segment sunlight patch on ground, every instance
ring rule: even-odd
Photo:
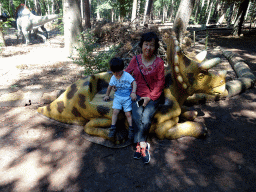
[[[11,174],[15,174],[19,175],[19,180],[16,185],[16,186],[18,189],[20,188],[26,191],[26,189],[28,190],[32,188],[36,187],[38,181],[45,176],[50,172],[50,167],[48,166],[42,166],[40,163],[40,156],[41,156],[39,151],[35,151],[26,155],[26,157],[22,163],[16,167],[12,169]]]
[[[82,161],[87,149],[91,147],[91,143],[84,141],[79,130],[70,129],[66,129],[60,125],[55,128],[55,124],[47,119],[42,117],[36,113],[36,109],[28,107],[18,107],[16,108],[5,108],[4,113],[1,117],[0,122],[1,127],[0,132],[1,141],[0,142],[1,146],[0,151],[0,186],[12,185],[14,191],[25,192],[32,192],[39,187],[46,181],[46,190],[62,190],[71,187],[76,187],[73,182],[76,180],[80,173],[81,168],[84,162]]]

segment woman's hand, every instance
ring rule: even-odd
[[[136,93],[132,92],[130,96],[133,101],[136,101],[137,97]]]
[[[141,99],[144,99],[144,102],[142,106],[145,107],[146,107],[148,103],[149,103],[151,99],[148,97],[141,97]]]

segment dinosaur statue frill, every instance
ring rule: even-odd
[[[225,72],[212,73],[208,70],[219,63],[221,59],[217,58],[209,60],[203,60],[206,56],[206,52],[198,53],[197,60],[193,60],[187,57],[182,51],[177,44],[177,40],[170,35],[166,35],[164,39],[167,46],[167,54],[168,65],[165,70],[166,76],[166,83],[164,91],[165,99],[165,103],[160,106],[154,117],[150,131],[151,133],[155,133],[158,138],[177,139],[184,136],[190,136],[198,138],[206,135],[207,131],[206,127],[202,124],[192,121],[198,113],[194,111],[188,111],[182,106],[187,97],[195,93],[217,94],[221,95],[226,92],[225,85]],[[104,72],[99,74],[91,75],[84,79],[79,80],[73,84],[55,100],[50,104],[46,106],[38,108],[38,112],[48,117],[64,123],[72,123],[84,125],[84,130],[88,135],[99,136],[108,139],[109,128],[111,124],[112,106],[112,102],[106,102],[102,100],[105,93],[112,74],[109,72]],[[119,120],[123,127],[129,128],[124,116],[120,113]],[[185,117],[188,121],[182,123],[178,122],[180,117]]]
[[[30,42],[29,36],[30,36],[31,31],[37,29],[37,28],[42,26],[46,23],[58,18],[59,17],[57,14],[42,16],[37,16],[32,13],[25,5],[21,4],[16,10],[16,21],[18,33],[17,36],[18,40],[21,33],[22,32],[25,38],[26,44],[29,44]],[[47,39],[42,36],[42,37],[44,40],[45,41]]]

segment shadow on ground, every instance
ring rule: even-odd
[[[35,113],[37,106],[32,106],[16,108],[1,108],[1,127],[0,131],[1,139],[0,157],[1,161],[0,172],[0,191],[115,191],[254,191],[256,187],[254,180],[256,173],[255,157],[256,153],[254,145],[256,132],[255,127],[256,119],[256,92],[254,88],[242,95],[223,101],[194,106],[199,113],[198,121],[204,122],[208,128],[209,136],[204,139],[196,139],[188,137],[172,141],[166,140],[160,141],[154,137],[150,138],[152,159],[149,165],[144,165],[141,160],[133,160],[133,147],[129,146],[119,149],[114,149],[91,143],[84,139],[82,127],[78,126],[62,124]]]

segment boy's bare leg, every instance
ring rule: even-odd
[[[130,110],[129,112],[125,112],[125,116],[126,115],[129,126],[129,132],[128,137],[129,139],[133,139],[134,135],[134,131],[132,125],[132,116]]]
[[[129,112],[125,112],[125,116],[126,115],[129,126],[132,126],[132,116],[130,110]]]
[[[119,112],[121,111],[117,109],[113,109],[112,120],[112,125],[116,125],[117,120]]]
[[[118,115],[120,111],[121,110],[115,109],[113,109],[112,119],[112,123],[109,133],[108,137],[109,136],[111,138],[115,137],[116,129],[116,124]]]

